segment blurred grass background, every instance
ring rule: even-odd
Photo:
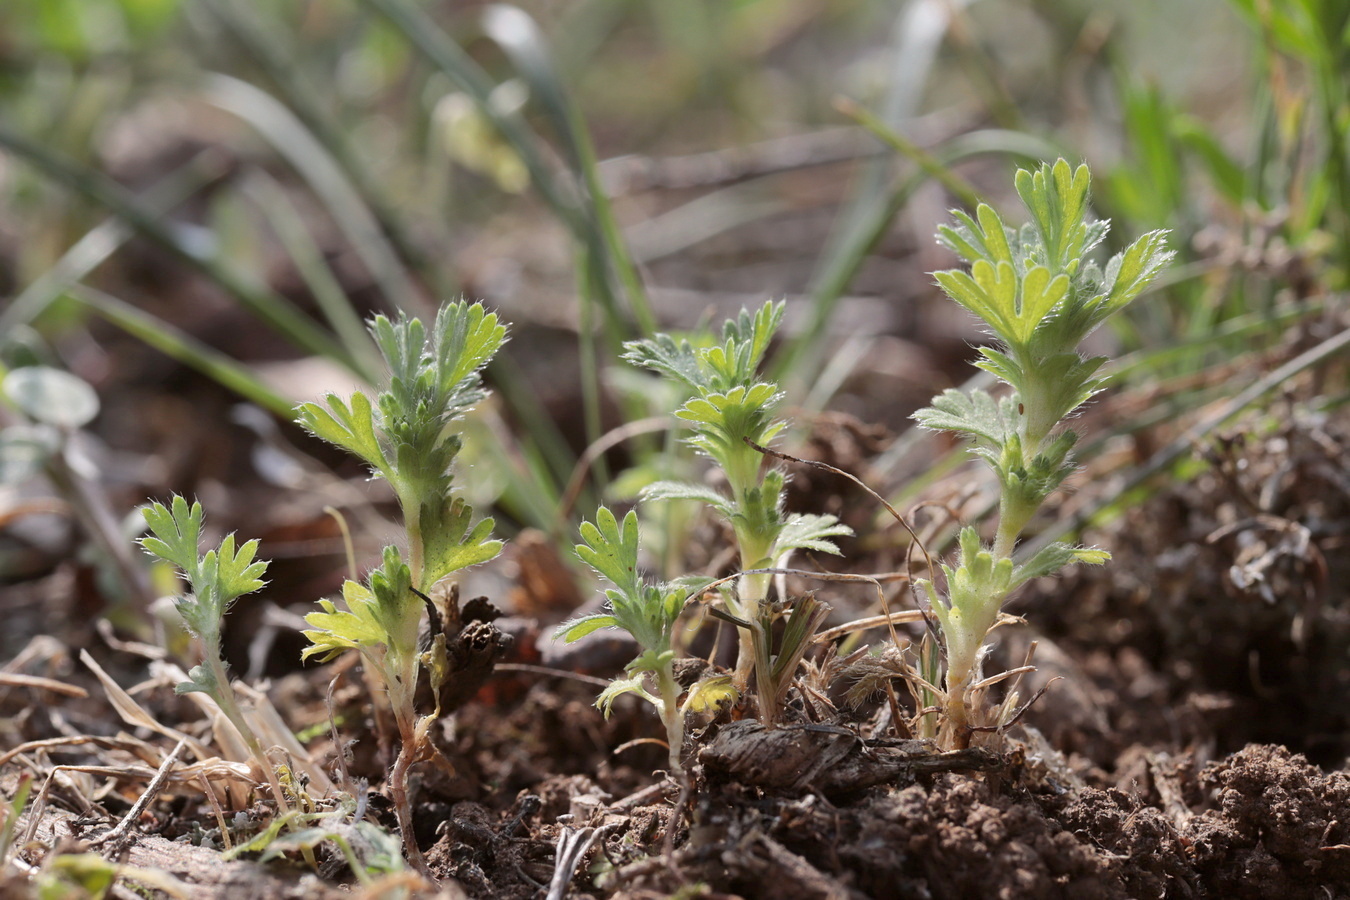
[[[467,487],[475,503],[496,505],[506,534],[531,526],[568,545],[576,517],[674,464],[657,432],[676,401],[615,360],[621,341],[656,329],[693,328],[768,297],[788,298],[788,336],[773,363],[805,434],[823,409],[905,434],[870,464],[869,476],[900,498],[915,496],[941,447],[906,428],[909,412],[968,373],[969,344],[983,337],[939,299],[927,273],[949,263],[930,238],[948,210],[978,195],[1006,204],[1014,166],[1060,155],[1092,165],[1097,206],[1121,242],[1154,227],[1172,228],[1180,259],[1161,287],[1135,304],[1099,348],[1124,357],[1117,377],[1129,402],[1102,405],[1092,426],[1098,447],[1130,442],[1114,483],[1064,525],[1073,528],[1176,464],[1194,441],[1261,396],[1343,354],[1349,237],[1350,7],[1330,0],[1217,0],[1093,3],[1064,0],[573,0],[512,5],[391,0],[23,0],[0,7],[0,358],[10,368],[38,361],[70,370],[96,387],[104,410],[88,431],[99,444],[98,481],[115,510],[172,490],[204,497],[217,520],[299,555],[332,548],[336,536],[313,524],[318,501],[281,500],[277,487],[339,502],[361,473],[340,470],[287,426],[290,404],[375,377],[362,319],[375,312],[425,314],[444,298],[482,298],[513,325],[513,340],[489,374],[498,400],[469,422]],[[30,534],[0,554],[7,580],[32,570]],[[1323,384],[1323,408],[1344,401],[1344,382]],[[240,413],[240,399],[272,414]]]

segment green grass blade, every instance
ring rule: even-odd
[[[570,97],[538,26],[530,16],[515,6],[495,3],[484,14],[484,29],[503,49],[541,103],[568,151],[572,166],[585,187],[590,214],[588,224],[591,231],[587,245],[603,251],[607,274],[615,278],[627,296],[629,307],[642,334],[649,336],[655,333],[656,323],[642,282],[618,226],[598,173],[598,163],[584,118]]]
[[[200,0],[276,88],[277,95],[318,142],[326,148],[352,185],[356,193],[370,209],[396,253],[411,269],[429,278],[437,275],[421,250],[409,236],[408,227],[353,145],[337,116],[315,99],[324,95],[305,71],[306,49],[301,45],[286,45],[278,22],[267,19],[268,10],[251,0]],[[437,284],[440,293],[451,293],[448,285]]]
[[[49,178],[63,184],[110,211],[129,224],[140,234],[200,272],[232,296],[244,307],[298,347],[308,352],[334,359],[360,373],[357,365],[334,339],[286,299],[265,286],[252,284],[209,251],[190,242],[163,222],[124,189],[101,173],[64,158],[0,124],[0,145],[28,162]]]
[[[364,321],[357,313],[310,232],[300,213],[287,197],[283,188],[266,172],[258,170],[247,175],[242,191],[260,208],[315,299],[325,317],[352,357],[360,360],[367,371],[378,371],[382,363],[377,349],[371,340]]]
[[[158,318],[110,294],[83,285],[72,288],[70,295],[113,324],[174,359],[204,374],[243,398],[287,420],[293,418],[295,403],[279,394],[243,365]]]
[[[379,222],[328,151],[290,110],[271,95],[248,83],[225,75],[212,75],[205,80],[202,95],[208,102],[247,121],[296,169],[328,208],[356,254],[378,285],[393,310],[431,312],[381,230]]]
[[[0,315],[0,334],[8,333],[14,327],[31,323],[40,316],[73,285],[79,282],[114,254],[135,233],[120,218],[114,217],[99,224],[74,243],[53,266],[27,286]],[[205,151],[167,176],[146,192],[142,202],[149,213],[163,214],[178,206],[224,175],[226,171],[222,158],[210,151]]]
[[[424,58],[469,96],[518,154],[529,172],[533,186],[558,217],[576,234],[583,234],[584,225],[576,208],[562,193],[541,151],[539,139],[515,113],[504,113],[491,102],[491,93],[495,85],[484,70],[419,7],[405,0],[360,0],[363,4],[385,17]]]
[[[781,382],[789,371],[794,379],[809,383],[818,365],[818,335],[860,263],[904,202],[891,187],[894,166],[891,158],[879,157],[868,162],[858,178],[853,196],[839,217],[813,276],[810,325],[781,358],[773,373]],[[888,89],[877,118],[894,130],[915,113],[953,13],[945,5],[912,0],[895,19],[891,40],[893,67],[887,76]]]
[[[899,155],[913,162],[928,176],[939,183],[969,209],[975,209],[981,201],[977,191],[971,184],[918,145],[891,128],[873,113],[860,105],[847,98],[841,98],[835,101],[835,107],[880,139]]]

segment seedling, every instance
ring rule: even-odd
[[[185,498],[175,495],[168,506],[155,502],[142,511],[152,535],[139,540],[144,550],[180,569],[190,590],[176,599],[176,607],[187,628],[201,641],[202,662],[190,669],[187,680],[175,686],[178,693],[201,692],[209,695],[241,736],[260,773],[268,780],[281,812],[289,808],[275,770],[259,740],[239,709],[221,651],[221,631],[225,614],[236,599],[263,587],[267,562],[254,559],[259,541],[251,540],[236,549],[233,534],[225,536],[218,548],[199,555],[204,512],[199,501],[189,506]]]
[[[370,328],[392,376],[373,402],[359,391],[345,401],[333,393],[325,398],[326,407],[310,402],[299,407],[299,422],[313,434],[357,455],[391,485],[399,502],[407,535],[407,558],[397,547],[385,547],[382,564],[370,573],[364,585],[348,580],[342,588],[345,610],[328,600],[319,601],[322,609],[305,617],[313,629],[303,633],[312,642],[302,655],[327,661],[350,649],[357,649],[385,686],[402,744],[388,780],[409,858],[422,873],[427,869],[414,837],[407,781],[412,765],[437,756],[427,732],[441,711],[419,718],[413,701],[419,670],[426,666],[437,700],[447,664],[443,635],[437,635],[427,653],[419,651],[418,632],[432,585],[453,572],[496,557],[503,544],[490,538],[494,522],[489,517],[472,526],[473,509],[453,492],[452,465],[461,448],[461,437],[448,431],[450,424],[486,396],[479,374],[506,339],[506,328],[480,305],[461,302],[441,308],[429,333],[418,319],[375,317]]]
[[[1053,573],[1071,562],[1104,563],[1110,556],[1103,551],[1054,543],[1024,561],[1012,558],[1019,536],[1049,495],[1075,470],[1071,451],[1079,435],[1062,425],[1102,386],[1096,374],[1107,358],[1081,356],[1077,348],[1088,334],[1138,296],[1174,255],[1165,249],[1166,231],[1152,231],[1137,240],[1102,269],[1086,257],[1104,239],[1110,223],[1086,221],[1090,175],[1085,165],[1074,170],[1062,159],[1035,172],[1019,170],[1014,183],[1032,221],[1014,231],[989,206],[981,203],[974,218],[956,211],[957,225],[940,229],[939,240],[969,264],[971,269],[936,272],[937,283],[951,298],[984,320],[998,340],[998,347],[981,347],[978,365],[1009,386],[1012,393],[997,399],[986,391],[946,391],[914,416],[926,428],[956,432],[971,441],[971,450],[995,471],[1001,490],[997,531],[992,545],[984,544],[974,526],[961,529],[956,565],[942,565],[945,589],[924,578],[915,585],[938,619],[946,656],[944,720],[938,736],[946,746],[966,747],[977,730],[1003,725],[1002,721],[989,722],[981,704],[984,643],[1010,593],[1030,579]]]
[[[682,690],[674,675],[675,648],[671,644],[675,627],[691,588],[689,584],[647,584],[638,573],[639,531],[637,514],[631,510],[620,524],[609,509],[600,507],[594,524],[584,521],[580,530],[584,542],[575,548],[580,558],[615,587],[606,590],[607,611],[572,620],[559,627],[557,636],[571,642],[606,626],[621,628],[633,636],[644,651],[625,668],[630,677],[616,680],[601,693],[596,703],[608,718],[615,698],[627,693],[636,694],[656,707],[666,728],[671,773],[683,778],[682,751],[686,717],[690,711],[701,710],[736,696],[728,677],[714,677],[700,681],[691,688],[683,704],[678,701]],[[655,680],[655,694],[648,687],[647,675]]]
[[[335,808],[323,811],[303,812],[294,809],[288,816],[275,819],[249,840],[222,854],[223,859],[232,860],[246,853],[258,853],[260,861],[264,862],[297,851],[311,854],[323,844],[331,842],[343,856],[354,875],[363,888],[369,889],[380,877],[403,872],[405,868],[398,840],[374,823],[363,818],[365,800],[343,795]],[[281,834],[287,826],[292,830],[289,834]]]
[[[700,348],[666,334],[626,344],[625,359],[661,373],[695,393],[675,414],[695,431],[688,443],[719,465],[727,480],[727,495],[706,486],[682,482],[659,482],[643,492],[646,500],[695,499],[707,503],[731,523],[738,545],[742,572],[733,595],[725,597],[727,613],[740,624],[740,647],[733,682],[743,692],[754,669],[766,674],[773,663],[768,654],[768,636],[774,616],[768,597],[772,574],[754,571],[781,565],[794,550],[805,549],[838,554],[833,537],[851,534],[851,530],[829,515],[787,514],[784,510],[785,473],[775,466],[761,472],[763,455],[747,442],[767,447],[788,423],[772,415],[781,398],[776,384],[761,379],[756,371],[783,316],[784,304],[766,303],[753,315],[746,310],[724,324],[720,343]],[[770,697],[759,697],[760,716],[771,723],[775,711]]]

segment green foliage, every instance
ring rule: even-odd
[[[671,652],[671,640],[674,628],[689,592],[677,586],[645,584],[638,572],[638,519],[635,511],[629,511],[621,525],[609,509],[602,507],[597,510],[596,523],[583,522],[580,531],[584,543],[576,546],[577,556],[615,587],[605,590],[608,612],[572,620],[559,627],[557,635],[570,642],[603,627],[617,627],[629,632],[646,652],[628,668],[632,671],[655,671],[667,661],[663,658]]]
[[[839,553],[831,538],[852,534],[834,516],[792,515],[783,510],[786,477],[780,469],[771,467],[761,475],[762,457],[754,445],[766,447],[787,425],[773,415],[781,396],[776,384],[759,378],[758,369],[783,316],[784,304],[768,302],[753,314],[746,310],[724,323],[720,342],[703,347],[665,334],[626,344],[626,360],[659,372],[695,394],[675,413],[695,431],[688,442],[722,468],[728,482],[729,496],[697,484],[658,482],[644,491],[644,500],[693,499],[703,501],[729,520],[736,535],[742,570],[768,569],[793,550]],[[767,603],[769,576],[762,573],[740,577],[735,597],[726,600],[732,614],[757,632],[771,625]],[[746,687],[753,666],[767,673],[773,658],[765,641],[742,632],[736,679],[738,689]],[[762,715],[771,716],[770,700],[761,697]]]
[[[980,680],[981,643],[996,623],[1002,603],[1015,587],[1034,577],[1051,574],[1071,562],[1102,563],[1109,557],[1103,552],[1053,543],[1019,566],[1011,556],[1021,532],[1049,496],[1075,470],[1071,452],[1079,435],[1061,425],[1102,385],[1096,374],[1106,358],[1083,358],[1077,349],[1082,339],[1137,297],[1172,257],[1161,230],[1148,233],[1111,258],[1103,270],[1087,255],[1105,239],[1109,223],[1088,220],[1090,175],[1085,165],[1073,170],[1063,159],[1034,171],[1018,171],[1016,189],[1031,217],[1019,230],[1008,227],[991,207],[980,203],[974,218],[956,211],[957,225],[940,228],[938,238],[971,267],[935,273],[937,282],[950,297],[984,321],[998,341],[998,348],[981,348],[979,365],[1009,386],[1011,393],[999,399],[985,391],[946,391],[914,416],[923,427],[954,432],[970,439],[972,452],[991,466],[1000,484],[999,526],[993,546],[986,547],[973,527],[962,529],[957,564],[943,566],[945,593],[924,579],[915,586],[929,601],[940,625],[947,656],[947,740],[961,745],[970,739],[971,687]]]
[[[260,862],[266,862],[291,853],[310,853],[325,843],[333,843],[343,855],[356,878],[363,885],[372,884],[373,877],[400,872],[406,869],[398,839],[373,822],[364,819],[352,821],[356,803],[344,794],[338,807],[329,811],[305,813],[294,811],[274,818],[253,837],[222,854],[224,860],[234,860],[245,854],[257,853]]]
[[[481,305],[461,302],[442,307],[429,333],[419,319],[375,317],[370,328],[390,372],[388,384],[372,401],[359,391],[346,400],[329,393],[324,404],[304,403],[299,408],[299,423],[320,438],[348,450],[369,464],[375,474],[389,481],[400,502],[410,539],[409,562],[414,586],[424,591],[446,574],[496,557],[502,543],[488,539],[494,523],[488,518],[471,527],[472,507],[453,495],[453,464],[462,446],[460,437],[448,430],[452,422],[485,397],[480,373],[506,340],[506,328]]]
[[[1109,223],[1087,221],[1090,176],[1085,165],[1073,170],[1063,159],[1034,171],[1019,171],[1014,181],[1032,220],[1020,229],[1009,228],[992,208],[981,203],[974,219],[957,211],[958,225],[939,229],[939,240],[970,264],[970,271],[952,270],[935,273],[939,284],[950,297],[981,318],[999,340],[1000,348],[982,348],[979,365],[1009,385],[1014,393],[998,401],[983,391],[947,391],[915,417],[925,427],[956,432],[971,438],[974,452],[992,465],[1003,484],[1006,510],[1022,523],[1074,468],[1069,453],[1076,438],[1071,431],[1051,432],[1092,396],[1102,382],[1095,375],[1105,359],[1080,357],[1077,345],[1108,317],[1136,298],[1174,254],[1165,249],[1165,231],[1150,232],[1110,259],[1104,271],[1086,255],[1105,239]]]
[[[204,511],[198,501],[189,506],[183,497],[174,495],[170,508],[155,502],[142,512],[152,534],[139,542],[146,551],[176,566],[188,581],[191,591],[177,598],[176,605],[185,623],[202,641],[208,657],[208,664],[193,667],[189,673],[190,680],[178,685],[178,692],[203,691],[219,699],[229,687],[219,683],[218,670],[212,663],[218,658],[223,617],[232,603],[239,597],[262,588],[267,561],[254,561],[258,540],[248,541],[236,550],[233,534],[225,536],[218,549],[199,554]]]
[[[781,396],[775,383],[759,379],[758,369],[783,316],[784,304],[769,302],[753,314],[746,310],[724,323],[720,341],[704,347],[664,334],[627,344],[625,359],[667,376],[696,394],[675,413],[695,431],[688,443],[722,467],[730,488],[730,497],[698,484],[662,482],[649,486],[643,495],[646,500],[695,499],[707,503],[731,521],[740,543],[742,568],[765,567],[793,548],[838,553],[830,538],[852,533],[832,516],[801,517],[785,514],[782,505],[785,482],[782,472],[773,467],[760,476],[762,457],[747,441],[766,447],[787,425],[773,415]]]
[[[685,717],[690,710],[703,711],[736,696],[727,678],[710,678],[692,688],[683,706],[679,703],[680,687],[674,677],[673,633],[686,599],[708,581],[702,578],[667,584],[648,584],[639,573],[639,527],[636,511],[628,512],[621,524],[608,508],[598,508],[595,523],[583,522],[580,531],[584,542],[575,548],[580,559],[614,586],[605,590],[607,611],[566,621],[558,629],[555,636],[571,643],[601,628],[618,627],[630,633],[643,650],[626,668],[629,677],[615,679],[597,698],[596,705],[608,716],[617,697],[632,693],[652,704],[661,716],[667,732],[671,770],[680,772]]]
[[[939,229],[939,240],[970,264],[970,271],[950,270],[934,273],[945,293],[984,321],[1002,344],[1002,350],[983,349],[979,365],[1013,387],[1025,409],[1011,419],[1027,453],[1035,455],[1050,429],[1089,399],[1102,383],[1093,376],[1105,359],[1080,357],[1076,347],[1107,318],[1132,301],[1174,256],[1165,247],[1166,231],[1149,232],[1110,260],[1104,270],[1085,256],[1105,238],[1110,223],[1086,221],[1090,178],[1086,165],[1073,169],[1062,159],[1035,172],[1020,170],[1016,177],[1016,188],[1032,219],[1020,229],[1009,228],[992,208],[981,203],[974,218],[954,211],[957,224]],[[988,420],[987,406],[965,423],[949,401],[943,426],[978,434]],[[918,419],[925,424],[926,410]]]
[[[452,423],[485,397],[481,372],[506,340],[506,328],[480,304],[460,302],[441,307],[429,332],[419,319],[375,317],[370,330],[389,370],[388,382],[372,401],[359,391],[346,400],[329,393],[324,404],[306,403],[298,408],[300,424],[319,437],[358,456],[391,485],[399,501],[408,538],[407,560],[397,547],[385,547],[382,565],[370,572],[364,586],[348,580],[343,587],[344,610],[329,600],[320,601],[321,609],[305,617],[311,628],[303,633],[311,642],[302,655],[327,661],[349,649],[358,650],[386,687],[386,699],[397,723],[401,746],[388,783],[409,856],[421,872],[427,867],[414,838],[407,780],[411,766],[438,753],[426,732],[441,709],[419,719],[414,700],[419,668],[426,665],[436,697],[449,666],[444,635],[425,653],[418,652],[418,632],[431,587],[450,573],[494,558],[503,544],[490,538],[494,522],[489,517],[473,525],[473,506],[454,494],[453,464],[462,448],[462,439],[450,430]]]
[[[318,656],[320,661],[329,661],[347,649],[358,649],[382,667],[386,653],[402,660],[415,657],[417,650],[417,634],[424,603],[411,590],[410,573],[396,547],[385,547],[382,565],[368,573],[368,586],[349,580],[344,582],[342,592],[346,610],[339,610],[331,600],[319,600],[322,611],[309,613],[305,619],[314,629],[302,632],[312,644],[303,651],[302,659]]]
[[[8,862],[18,828],[19,820],[26,808],[32,787],[32,774],[23,772],[19,777],[12,797],[0,803],[0,868]]]
[[[754,315],[743,309],[739,316],[724,323],[721,342],[705,347],[696,347],[687,339],[678,340],[667,334],[625,344],[625,360],[671,377],[696,395],[676,411],[676,416],[689,423],[694,432],[688,443],[715,461],[727,474],[735,495],[750,488],[755,481],[761,456],[744,442],[748,440],[766,446],[786,424],[773,418],[773,411],[781,397],[775,384],[758,379],[757,369],[782,319],[784,304],[767,303]]]

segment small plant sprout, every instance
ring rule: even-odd
[[[396,547],[385,548],[381,565],[370,573],[364,585],[347,580],[342,589],[346,610],[325,599],[305,620],[314,628],[304,633],[311,643],[303,655],[327,661],[349,649],[356,649],[385,684],[402,744],[388,781],[409,857],[422,873],[427,870],[413,835],[407,783],[411,765],[436,756],[427,732],[440,710],[419,719],[413,701],[419,668],[427,667],[437,697],[446,666],[444,636],[438,635],[428,653],[419,652],[418,633],[431,586],[453,572],[495,558],[503,544],[490,538],[494,520],[486,518],[471,527],[473,509],[453,492],[452,465],[461,448],[461,437],[448,431],[450,423],[486,396],[479,374],[506,339],[506,328],[480,305],[460,302],[441,309],[429,333],[418,319],[375,318],[370,328],[391,372],[390,381],[373,402],[358,391],[346,401],[330,393],[325,406],[308,402],[299,408],[299,423],[316,435],[357,455],[392,486],[401,506],[407,537],[407,557]]]
[[[221,631],[225,614],[236,598],[263,588],[267,562],[254,559],[259,541],[251,540],[236,549],[233,535],[226,536],[217,549],[198,555],[205,512],[198,501],[189,506],[184,497],[174,495],[168,507],[156,502],[142,511],[152,535],[139,540],[144,550],[180,569],[191,590],[177,598],[176,607],[188,629],[201,641],[203,661],[189,670],[188,680],[175,686],[178,693],[201,692],[211,697],[243,740],[262,776],[268,779],[282,813],[288,808],[273,765],[268,760],[263,746],[239,709],[221,651]]]
[[[755,667],[765,673],[772,664],[766,648],[774,614],[768,596],[772,574],[750,571],[782,565],[794,549],[839,553],[831,538],[851,534],[851,530],[829,515],[786,514],[783,507],[786,477],[781,469],[773,466],[762,472],[763,455],[747,442],[766,447],[788,424],[772,415],[781,397],[776,384],[761,379],[756,371],[783,316],[783,303],[767,303],[754,314],[744,310],[724,324],[720,343],[699,347],[665,334],[626,344],[625,359],[670,377],[695,394],[676,414],[695,431],[689,443],[720,466],[727,480],[727,495],[706,486],[680,482],[659,482],[644,491],[644,500],[695,499],[708,503],[731,523],[738,545],[742,572],[733,595],[725,597],[727,612],[740,623],[740,646],[734,681],[738,690],[744,690]],[[774,711],[770,698],[759,697],[760,717],[771,723]]]
[[[639,529],[637,514],[631,510],[620,524],[609,509],[600,507],[594,523],[582,522],[580,532],[584,542],[576,546],[578,557],[615,586],[606,590],[607,611],[567,621],[557,630],[557,636],[571,642],[606,626],[622,628],[638,642],[643,652],[625,668],[630,677],[615,681],[601,693],[596,703],[608,718],[615,698],[627,693],[635,693],[655,706],[666,728],[671,772],[678,777],[684,777],[681,759],[686,717],[690,711],[701,711],[736,696],[728,677],[711,677],[692,686],[683,704],[678,701],[682,690],[674,675],[675,650],[672,644],[674,630],[691,588],[681,584],[648,584],[638,574]],[[647,675],[655,680],[655,694],[648,687]]]
[[[1071,562],[1105,563],[1108,553],[1056,543],[1021,561],[1013,558],[1017,540],[1042,503],[1075,469],[1070,452],[1079,435],[1062,426],[1102,385],[1096,374],[1106,359],[1081,357],[1077,347],[1090,332],[1140,294],[1170,259],[1163,230],[1146,234],[1110,260],[1104,270],[1086,257],[1107,235],[1108,221],[1087,222],[1089,175],[1086,165],[1073,169],[1062,159],[1035,172],[1019,170],[1014,184],[1032,219],[1018,231],[1006,226],[993,209],[981,203],[974,218],[956,211],[957,225],[940,229],[939,240],[969,264],[971,269],[936,272],[937,282],[950,297],[984,321],[998,340],[998,348],[982,347],[977,365],[1007,384],[1012,392],[998,399],[984,391],[946,391],[914,416],[923,427],[954,432],[970,439],[972,452],[992,466],[1001,488],[997,530],[992,545],[985,545],[974,527],[962,528],[956,565],[943,565],[944,591],[925,579],[915,585],[938,617],[946,658],[944,721],[938,735],[944,746],[968,747],[975,729],[1006,724],[988,720],[981,702],[983,643],[1011,592],[1032,578],[1053,573]]]

